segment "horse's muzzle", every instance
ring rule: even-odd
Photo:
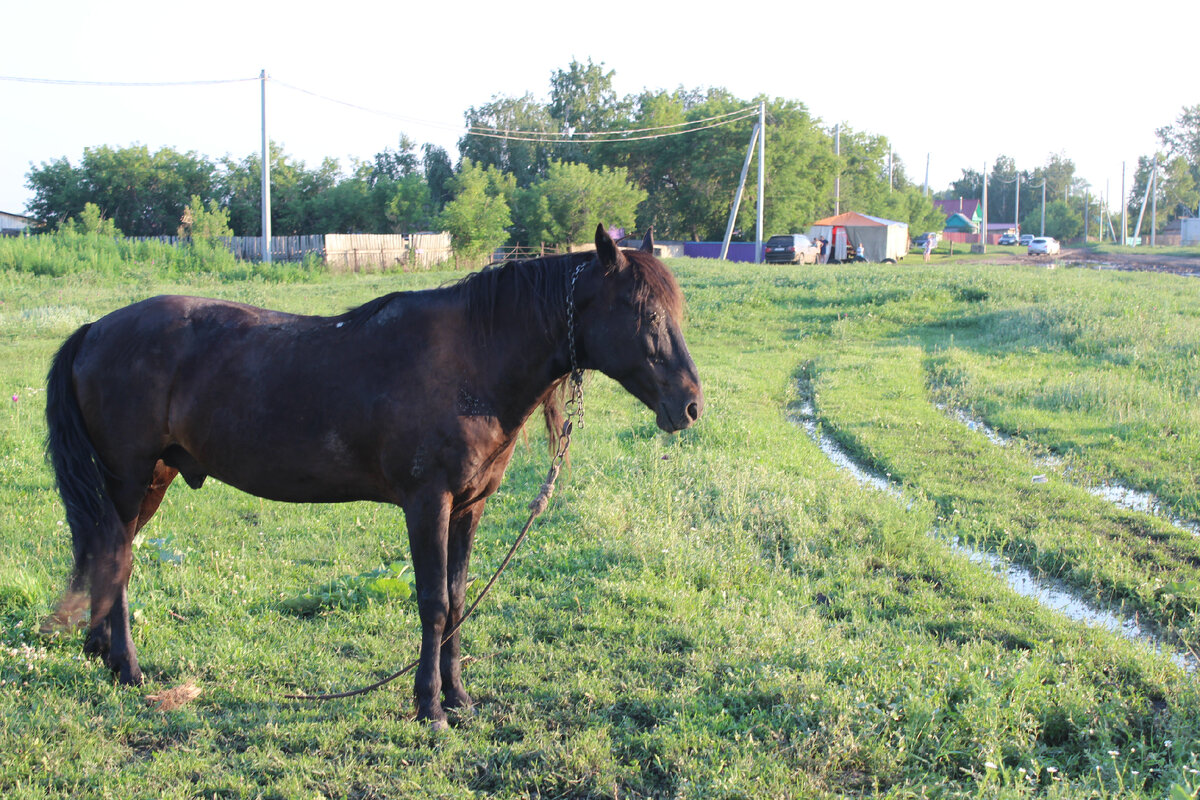
[[[671,398],[662,400],[657,408],[656,421],[659,427],[665,432],[672,433],[688,428],[699,419],[703,412],[703,395],[698,391],[680,398]]]

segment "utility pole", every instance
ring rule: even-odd
[[[267,74],[264,68],[261,72],[261,110],[262,132],[261,194],[262,218],[261,226],[262,240],[262,262],[268,265],[272,263],[271,231],[270,192],[270,158],[266,116],[266,96]]]
[[[924,196],[928,197],[929,193],[929,179],[930,157],[931,154],[927,152],[927,160],[925,173],[924,190]]]
[[[750,164],[757,141],[757,137],[761,135],[761,131],[757,123],[753,130],[746,154],[733,204],[731,210],[720,254],[720,260],[726,260],[732,234],[742,198]]]
[[[981,250],[986,253],[987,239],[986,241],[988,216],[987,203],[987,179],[988,169],[987,162],[985,162],[982,174],[982,194],[981,198],[982,206],[982,211],[980,237]]]
[[[888,167],[889,189],[890,194],[893,190],[893,150],[889,147]]]
[[[1019,199],[1020,197],[1020,172],[1016,171],[1015,187],[1014,210],[1014,227],[1020,235]]]
[[[1125,193],[1125,180],[1126,166],[1124,160],[1122,164],[1121,199],[1121,220],[1122,232],[1119,244],[1126,245],[1128,237],[1127,220],[1127,203]]]
[[[1042,199],[1041,222],[1041,227],[1040,236],[1045,236],[1045,220],[1046,198],[1046,181],[1044,177],[1042,187]]]
[[[1089,223],[1090,201],[1090,190],[1085,188],[1084,209],[1084,218],[1085,228],[1083,242],[1085,248],[1088,242]]]
[[[835,166],[836,170],[835,177],[835,216],[840,215],[840,175],[841,171],[840,154],[840,122],[835,125]]]
[[[758,124],[759,134],[758,192],[757,215],[756,253],[756,263],[763,263],[763,229],[765,190],[765,140],[766,136],[765,125],[765,101],[761,101],[759,105],[759,120]]]
[[[1156,246],[1156,200],[1157,188],[1156,184],[1157,180],[1157,152],[1153,161],[1151,177],[1151,209],[1152,215],[1150,237],[1150,247]]]

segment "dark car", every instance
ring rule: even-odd
[[[998,243],[1000,245],[1017,245],[1019,242],[1019,237],[1013,233],[1005,233],[1000,236]]]
[[[819,248],[804,234],[772,235],[764,245],[764,258],[767,263],[786,263],[815,264],[818,258]]]
[[[927,232],[919,235],[911,241],[910,248],[924,249],[927,241],[932,238],[935,248],[938,244],[941,236],[935,232]]]

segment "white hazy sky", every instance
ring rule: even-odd
[[[1044,164],[1051,153],[1065,153],[1095,190],[1119,193],[1123,160],[1132,174],[1138,156],[1154,152],[1156,127],[1173,123],[1184,106],[1200,103],[1196,45],[1200,6],[1195,0],[1152,0],[1144,5],[1020,0],[1004,3],[860,0],[846,3],[566,2],[381,2],[268,3],[209,0],[199,3],[61,1],[54,3],[6,3],[0,18],[0,76],[109,82],[163,82],[256,77],[268,71],[268,131],[289,156],[314,167],[327,155],[347,165],[396,145],[400,135],[444,146],[455,161],[465,110],[502,95],[547,98],[551,72],[589,59],[615,71],[614,86],[619,96],[652,89],[723,87],[747,101],[762,95],[800,100],[828,127],[837,122],[890,138],[911,179],[921,183],[929,153],[931,187],[936,190],[1003,153],[1025,170]],[[240,159],[260,148],[260,81],[200,87],[130,88],[48,85],[0,80],[0,210],[21,213],[32,194],[24,185],[30,168],[63,156],[78,166],[84,147],[144,145]],[[282,83],[386,113],[366,113],[285,88]]]

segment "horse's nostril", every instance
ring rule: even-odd
[[[698,420],[700,413],[699,408],[697,403],[693,402],[686,407],[686,413],[690,420],[694,421]]]

